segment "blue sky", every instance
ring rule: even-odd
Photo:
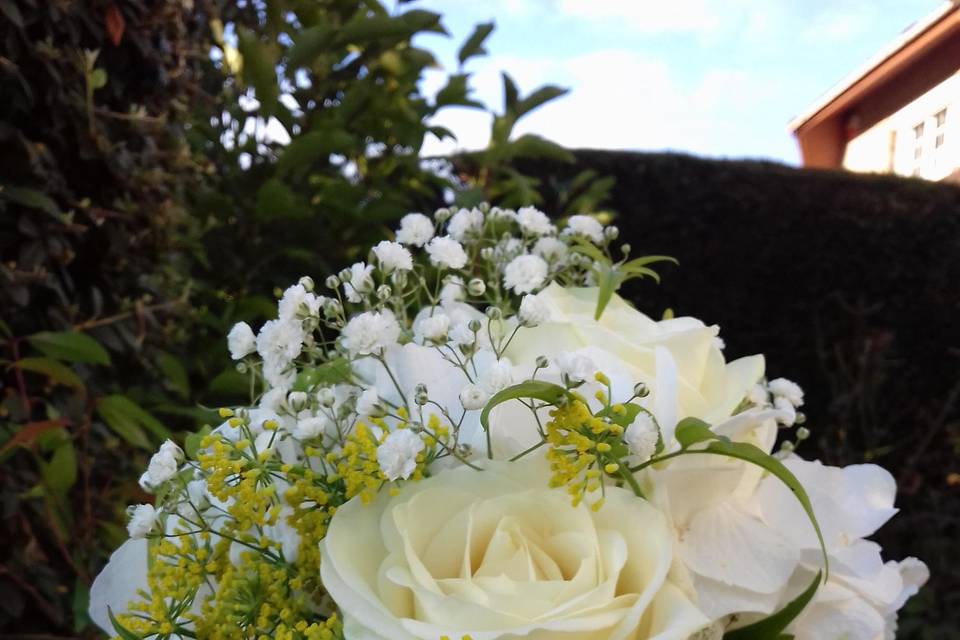
[[[423,0],[403,6],[428,8],[440,12],[452,37],[421,36],[420,44],[436,52],[448,73],[456,70],[455,52],[477,22],[495,20],[497,27],[485,46],[491,54],[468,62],[476,97],[499,110],[502,100],[499,71],[508,70],[525,93],[547,82],[569,87],[571,93],[531,115],[518,127],[518,133],[535,132],[571,147],[682,151],[706,156],[766,158],[796,164],[799,157],[786,123],[847,74],[854,71],[910,24],[937,8],[938,0],[548,0]],[[482,147],[488,138],[489,117],[474,110],[452,109],[440,114],[437,121],[457,133],[458,143],[428,144],[426,154]],[[430,93],[443,84],[443,73],[429,73],[423,88]]]

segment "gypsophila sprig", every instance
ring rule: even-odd
[[[893,513],[891,479],[867,464],[848,471],[798,459],[795,447],[810,435],[802,413],[803,389],[782,377],[767,382],[759,356],[727,363],[716,328],[689,317],[654,322],[615,294],[621,282],[651,276],[660,256],[629,258],[630,248],[612,246],[618,232],[592,216],[576,215],[559,225],[533,206],[516,211],[482,206],[404,215],[393,239],[380,241],[356,263],[336,273],[307,275],[278,294],[278,314],[255,331],[242,321],[231,328],[226,345],[252,390],[249,404],[220,409],[221,424],[190,437],[185,448],[167,440],[152,457],[139,482],[154,501],[129,507],[129,537],[91,588],[90,616],[103,628],[126,639],[314,640],[471,637],[478,629],[490,640],[532,635],[549,640],[570,636],[697,638],[770,613],[799,610],[791,602],[803,585],[814,598],[824,579],[834,594],[777,627],[800,639],[817,637],[817,615],[842,622],[848,606],[867,635],[849,635],[854,640],[884,638],[899,606],[924,580],[926,567],[916,559],[882,563],[877,548],[861,539]],[[847,548],[866,558],[852,564]]]

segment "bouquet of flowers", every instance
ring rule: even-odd
[[[815,639],[878,640],[894,637],[898,609],[929,577],[918,559],[883,562],[879,545],[866,539],[894,514],[895,481],[874,464],[834,468],[798,457],[795,448],[807,438],[801,387],[783,378],[766,380],[762,355],[726,361],[717,327],[686,316],[652,321],[615,293],[626,279],[658,277],[652,266],[668,257],[629,257],[629,246],[614,247],[618,231],[588,216],[572,215],[561,229],[534,207],[509,210],[484,206],[405,215],[393,240],[377,243],[367,259],[325,279],[324,289],[308,276],[282,293],[276,318],[255,331],[242,322],[231,329],[227,343],[239,371],[250,378],[250,405],[219,409],[224,423],[162,446],[139,481],[155,500],[130,508],[129,535],[92,586],[90,616],[119,638],[430,640],[568,639]]]

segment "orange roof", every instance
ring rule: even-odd
[[[790,130],[795,133],[815,125],[845,109],[893,74],[904,69],[913,61],[947,38],[960,30],[960,0],[947,0],[933,12],[908,28],[892,43],[861,68],[836,85],[820,98],[803,113],[792,120],[788,125]]]

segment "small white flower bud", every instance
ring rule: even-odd
[[[491,306],[486,308],[485,313],[488,318],[495,321],[500,319],[502,316],[502,312],[500,308],[495,306]]]
[[[314,281],[311,277],[307,276],[302,276],[298,282],[298,284],[302,286],[306,292],[313,292],[315,287]]]
[[[298,412],[304,409],[307,403],[308,397],[306,393],[301,391],[293,391],[289,393],[287,400],[289,406],[294,412]]]
[[[389,300],[392,295],[392,290],[390,286],[385,284],[379,286],[376,292],[377,296],[380,301],[385,301]]]
[[[649,390],[646,384],[642,382],[639,382],[634,385],[634,395],[639,398],[643,398],[649,395]]]
[[[333,388],[329,387],[321,387],[316,393],[317,401],[323,406],[328,408],[333,406],[335,402],[335,396]]]
[[[477,319],[473,319],[468,323],[468,327],[471,332],[475,333],[479,332],[482,327],[481,322]]]
[[[796,431],[796,437],[798,441],[805,440],[809,438],[811,434],[809,429],[805,427],[799,427]]]
[[[488,261],[492,260],[495,254],[494,248],[490,247],[485,247],[481,250],[480,255],[483,260]]]
[[[325,283],[326,286],[331,289],[337,289],[341,284],[340,279],[335,275],[331,275],[326,278]]]
[[[619,235],[619,231],[618,227],[612,225],[608,226],[604,229],[604,235],[607,240],[612,240],[616,239]]]
[[[536,358],[536,366],[538,369],[547,368],[549,365],[549,359],[545,356],[541,355]]]
[[[484,294],[486,290],[486,285],[482,279],[474,278],[469,281],[467,289],[468,289],[468,293],[472,296],[480,296]]]
[[[348,268],[344,268],[338,273],[338,277],[341,282],[350,282],[352,275],[352,271]]]
[[[451,217],[453,213],[451,209],[445,208],[438,208],[434,214],[436,221],[442,223],[446,221]]]

